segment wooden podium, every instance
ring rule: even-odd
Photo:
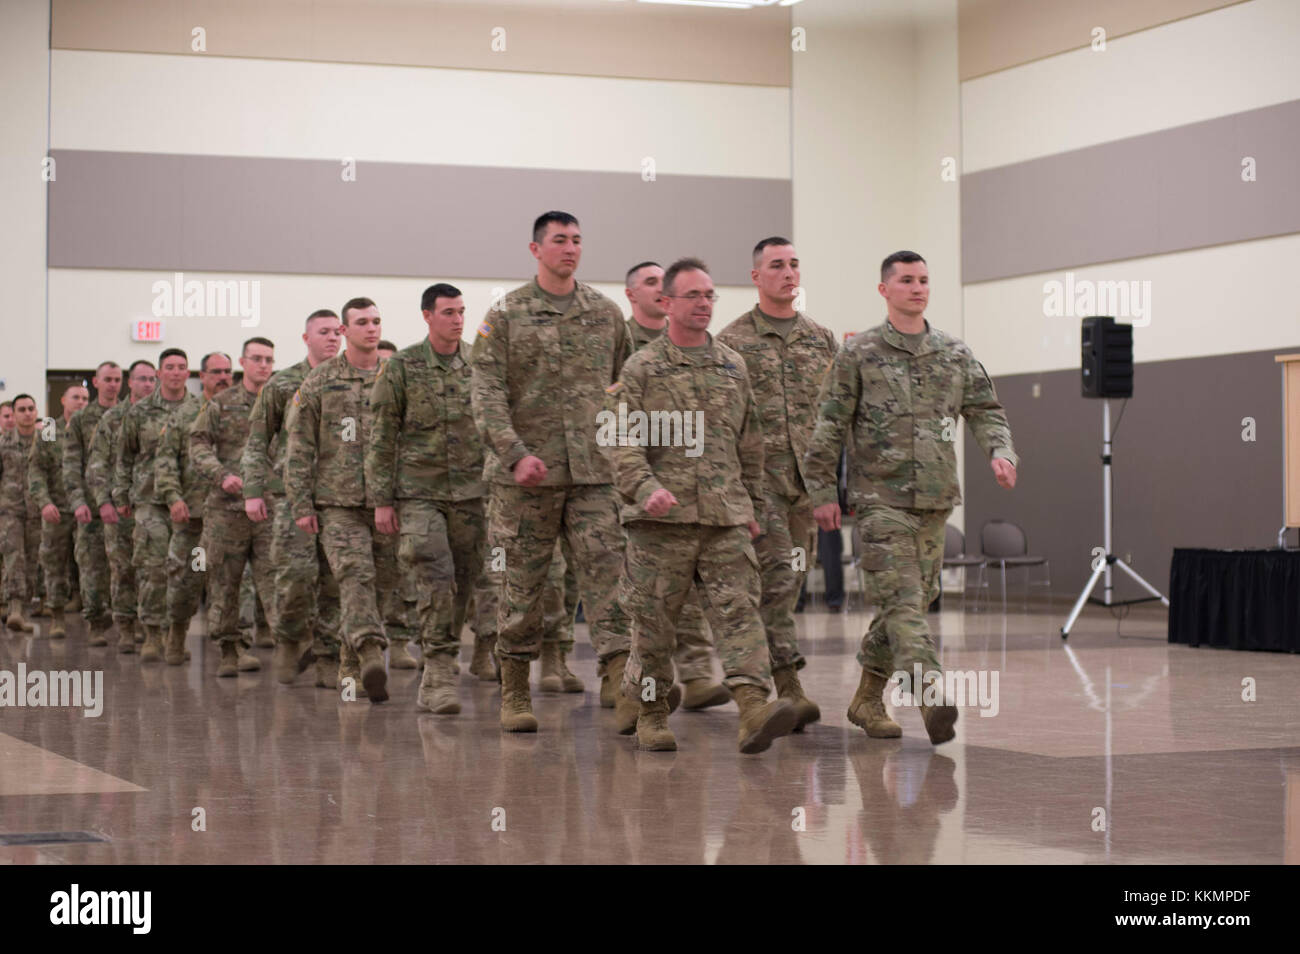
[[[1286,529],[1300,527],[1300,353],[1275,356],[1275,361],[1282,365],[1283,382],[1283,419],[1284,507],[1285,521],[1279,537],[1284,539]]]

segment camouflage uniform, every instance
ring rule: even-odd
[[[462,343],[445,367],[427,338],[395,354],[380,368],[371,396],[373,422],[365,458],[365,483],[369,507],[397,506],[400,529],[400,558],[417,583],[422,654],[457,654],[469,598],[482,565],[485,529],[483,506],[483,445],[471,414],[469,349]]]
[[[223,391],[208,401],[194,422],[189,439],[189,456],[201,486],[206,487],[204,549],[208,557],[209,587],[209,636],[219,643],[240,643],[240,588],[246,564],[251,562],[254,584],[270,580],[272,528],[267,521],[253,522],[245,515],[242,491],[230,494],[220,486],[226,477],[239,475],[240,464],[249,429],[249,415],[256,398],[242,382]]]
[[[90,523],[76,525],[75,560],[79,571],[83,618],[92,629],[103,630],[111,626],[111,580],[105,540],[105,529],[87,482],[92,441],[97,426],[110,409],[95,401],[73,415],[69,423],[65,441],[62,463],[64,484],[70,509],[74,512],[84,505],[92,511]]]
[[[51,427],[49,421],[38,427],[28,469],[28,492],[38,513],[52,503],[59,511],[59,522],[51,523],[41,520],[39,560],[44,571],[46,606],[52,610],[61,610],[69,599],[70,569],[76,524],[69,506],[63,478],[62,460],[68,425],[62,416]],[[47,433],[54,438],[46,440]]]
[[[3,588],[5,600],[21,599],[25,601],[36,595],[40,539],[40,519],[28,492],[28,463],[38,432],[25,439],[15,430],[0,438],[0,543],[4,556]]]
[[[118,507],[131,506],[135,520],[133,559],[137,575],[139,611],[138,618],[142,625],[161,628],[167,626],[167,559],[172,527],[169,512],[157,492],[155,484],[155,463],[163,432],[173,412],[199,403],[199,399],[188,392],[178,402],[163,399],[161,388],[129,407],[122,424],[112,486],[113,503]]]
[[[703,350],[682,350],[665,335],[629,357],[617,384],[608,389],[602,442],[610,447],[619,491],[627,503],[620,514],[628,533],[625,601],[633,620],[636,648],[624,678],[635,687],[647,677],[657,686],[671,685],[675,627],[693,581],[701,588],[714,612],[714,634],[728,689],[750,684],[767,691],[771,676],[769,654],[759,611],[760,585],[757,557],[751,544],[748,525],[763,503],[763,443],[753,394],[742,357],[713,337]],[[621,420],[623,404],[630,422],[638,412],[678,414],[692,426],[699,453],[667,434],[669,446],[641,446],[631,426],[627,435],[608,432],[609,415]],[[668,489],[678,501],[665,516],[652,517],[643,510],[644,501],[659,489]],[[694,431],[699,412],[703,429]]]
[[[104,524],[104,541],[109,564],[112,616],[119,627],[131,624],[137,619],[138,605],[135,571],[132,555],[135,520],[133,516],[119,519],[116,524]],[[86,483],[90,506],[97,516],[103,504],[112,502],[111,487],[122,423],[132,404],[125,399],[104,414],[92,435],[86,470]]]
[[[480,327],[473,355],[473,410],[490,448],[484,477],[492,484],[488,510],[490,534],[507,551],[497,654],[523,661],[538,658],[542,633],[542,593],[558,536],[565,535],[576,557],[578,577],[594,650],[604,663],[629,651],[628,621],[617,595],[625,545],[609,463],[596,443],[595,420],[605,389],[618,377],[628,349],[622,314],[615,303],[584,283],[576,283],[573,299],[564,313],[554,305],[534,280],[508,293]],[[526,455],[541,458],[548,471],[541,484],[525,488],[515,483],[512,470]]]
[[[400,584],[396,555],[397,537],[381,534],[374,528],[373,512],[366,507],[364,456],[372,424],[370,396],[378,370],[358,370],[347,361],[346,352],[321,363],[307,375],[294,398],[294,408],[287,423],[289,434],[284,480],[293,518],[317,515],[321,544],[340,592],[342,638],[358,654],[364,641],[375,640],[382,649],[388,646],[378,600],[384,592],[396,592]]]
[[[287,420],[294,395],[312,368],[306,359],[273,375],[260,392],[249,415],[249,433],[240,463],[244,500],[263,498],[271,525],[271,557],[273,590],[269,601],[264,600],[276,642],[298,642],[314,637],[313,650],[320,657],[338,657],[339,648],[339,603],[337,582],[331,573],[318,537],[298,529],[284,488],[283,473],[288,441]]]
[[[210,562],[211,552],[207,553],[203,561],[196,561],[195,548],[200,547],[204,528],[204,502],[208,487],[196,470],[190,454],[189,439],[195,420],[209,399],[204,398],[177,410],[166,425],[161,437],[155,465],[156,496],[169,507],[183,499],[189,512],[189,520],[172,523],[166,563],[167,571],[166,607],[169,620],[187,627],[197,611],[208,580],[208,572],[200,568]]]
[[[764,533],[754,542],[762,573],[762,614],[774,670],[789,666],[803,668],[805,660],[798,652],[793,612],[806,577],[809,555],[815,553],[816,527],[800,467],[816,418],[818,390],[838,346],[832,333],[799,312],[784,339],[756,307],[724,328],[717,337],[744,357],[755,394],[764,440],[765,511],[758,517]]]
[[[927,325],[927,335],[915,349],[887,320],[883,325],[853,337],[837,355],[819,395],[819,416],[803,462],[806,483],[814,506],[837,502],[837,465],[846,435],[852,438],[848,461],[850,505],[854,505],[861,562],[877,612],[863,641],[857,661],[867,670],[885,678],[920,663],[923,672],[940,669],[925,617],[927,607],[938,595],[946,521],[960,498],[954,446],[957,417],[965,416],[983,453],[1017,463],[1007,419],[986,372],[963,342]]]
[[[697,587],[693,583],[690,592],[679,616],[676,635],[677,647],[673,658],[678,678],[684,681],[713,678],[713,646],[707,629],[702,601]],[[626,322],[632,352],[663,336],[664,330],[649,330],[630,317]]]

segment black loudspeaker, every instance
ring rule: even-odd
[[[1132,341],[1132,325],[1117,323],[1113,317],[1087,317],[1082,320],[1081,347],[1082,396],[1086,398],[1128,398],[1132,396],[1134,375]]]

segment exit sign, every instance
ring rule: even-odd
[[[158,320],[139,320],[132,323],[132,340],[138,342],[161,342],[163,338],[163,322]]]

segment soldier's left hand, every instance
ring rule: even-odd
[[[91,523],[93,517],[89,506],[83,504],[76,509],[74,513],[74,517],[78,523],[85,524]]]
[[[391,506],[382,506],[375,508],[375,525],[378,532],[389,535],[399,533],[400,531],[399,523],[395,508]]]
[[[750,520],[748,524],[751,540],[760,536],[762,531],[759,523],[754,520]]]
[[[56,524],[60,522],[60,516],[57,506],[52,503],[44,506],[41,511],[41,519],[47,523]]]
[[[1015,487],[1017,473],[1015,468],[1006,458],[992,458],[991,467],[995,475],[998,484],[1005,489],[1011,489]]]
[[[186,523],[190,518],[190,514],[186,503],[182,498],[173,503],[169,509],[172,522],[177,523]]]
[[[243,487],[241,476],[232,473],[225,476],[221,483],[221,487],[227,494],[241,494]]]

